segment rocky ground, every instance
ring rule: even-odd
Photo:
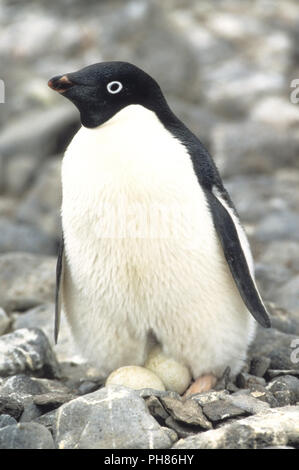
[[[290,101],[291,81],[299,76],[298,37],[299,9],[296,0],[225,1],[172,1],[116,1],[88,2],[88,7],[81,1],[61,2],[2,0],[0,11],[0,74],[6,85],[6,102],[0,107],[0,448],[248,448],[299,447],[299,105]],[[63,323],[58,346],[53,345],[53,308],[56,252],[60,233],[60,165],[62,153],[78,126],[78,117],[74,107],[46,88],[47,79],[54,75],[74,70],[93,62],[117,59],[131,61],[144,68],[158,79],[174,110],[202,140],[214,157],[247,231],[255,257],[257,281],[271,313],[273,326],[271,330],[259,330],[243,371],[233,381],[227,374],[217,385],[214,391],[184,400],[177,393],[145,389],[137,391],[113,385],[105,386],[95,370],[86,365],[72,344],[67,325]]]

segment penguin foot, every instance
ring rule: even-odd
[[[183,396],[185,397],[185,398],[194,394],[206,392],[210,390],[215,386],[217,382],[217,378],[212,374],[205,374],[207,375],[203,375],[196,379],[186,391]]]

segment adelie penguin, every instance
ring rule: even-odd
[[[49,86],[70,100],[79,109],[82,125],[65,152],[62,165],[62,215],[63,237],[57,265],[56,320],[55,334],[57,339],[61,307],[65,312],[74,337],[84,355],[105,374],[125,365],[144,365],[153,339],[161,345],[164,353],[188,367],[194,379],[191,391],[206,390],[212,387],[229,365],[233,376],[242,369],[248,346],[254,337],[256,321],[266,328],[270,326],[269,318],[256,286],[251,251],[237,214],[211,157],[200,141],[171,111],[157,82],[138,67],[124,62],[103,62],[86,67],[76,72],[54,77],[49,82]]]

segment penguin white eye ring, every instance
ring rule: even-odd
[[[122,90],[123,86],[121,82],[117,81],[113,81],[109,83],[108,82],[107,88],[108,92],[112,94],[116,94],[120,92]]]

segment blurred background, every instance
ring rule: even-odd
[[[67,144],[79,126],[78,114],[72,104],[46,87],[48,79],[54,75],[70,72],[92,63],[107,60],[122,60],[132,62],[152,75],[160,84],[173,110],[192,129],[212,154],[240,215],[250,240],[256,263],[257,278],[264,298],[295,313],[299,311],[299,105],[291,102],[291,81],[299,77],[299,6],[297,0],[221,1],[170,0],[94,1],[64,0],[0,0],[0,77],[5,83],[5,103],[0,104],[0,305],[8,311],[20,312],[45,302],[53,302],[55,258],[60,232],[59,208],[61,199],[60,170],[61,158]],[[24,326],[24,319],[15,314],[16,326]]]

